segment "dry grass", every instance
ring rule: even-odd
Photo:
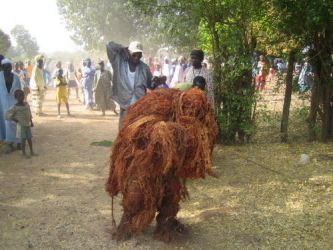
[[[333,199],[333,158],[326,156],[332,156],[332,145],[316,144],[297,144],[286,145],[276,144],[218,147],[215,151],[215,170],[220,177],[191,183],[190,190],[192,197],[192,203],[186,205],[180,214],[192,223],[193,228],[197,230],[195,240],[198,248],[227,249],[330,249],[333,245]],[[298,164],[299,155],[305,152],[311,155],[311,160],[309,164],[304,166]],[[210,240],[204,239],[209,235]]]

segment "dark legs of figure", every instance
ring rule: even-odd
[[[162,201],[161,205],[158,209],[159,213],[156,218],[157,224],[157,228],[156,228],[154,237],[159,240],[168,242],[172,240],[179,234],[184,234],[188,232],[184,225],[181,224],[176,218],[177,213],[179,209],[179,204],[181,197],[180,193],[181,185],[178,180],[173,180],[168,182],[165,189],[165,195]]]
[[[137,182],[132,182],[131,185],[128,185],[126,194],[124,194],[122,202],[123,208],[123,214],[120,222],[118,226],[115,234],[113,235],[115,239],[120,240],[126,240],[130,238],[133,234],[141,232],[153,219],[155,214],[155,210],[150,213],[144,209],[144,196],[142,190]]]

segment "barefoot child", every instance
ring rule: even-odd
[[[19,89],[14,92],[14,96],[17,101],[17,103],[9,109],[6,113],[6,118],[7,120],[11,120],[17,122],[18,126],[17,133],[18,136],[21,140],[21,146],[22,152],[24,157],[31,158],[26,154],[25,149],[26,141],[27,139],[30,150],[30,154],[31,156],[36,155],[33,151],[32,142],[32,138],[31,127],[33,127],[32,117],[30,107],[28,103],[24,102],[25,96],[24,91],[20,89]]]
[[[66,106],[67,111],[67,115],[70,116],[69,106],[68,101],[67,94],[67,83],[63,75],[63,71],[61,68],[57,70],[55,79],[54,80],[56,87],[56,98],[58,110],[58,118],[61,118],[60,111],[61,102],[64,102]]]

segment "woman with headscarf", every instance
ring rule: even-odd
[[[111,109],[117,116],[118,114],[116,110],[116,105],[112,99],[111,98],[112,95],[111,90],[112,75],[111,72],[105,69],[105,65],[103,60],[100,60],[98,64],[99,64],[100,68],[96,71],[94,79],[94,85],[93,90],[95,94],[95,101],[97,105],[101,110],[102,111],[102,115],[105,116],[105,112],[107,109]]]
[[[5,114],[11,106],[15,105],[16,101],[14,96],[14,92],[18,89],[21,89],[21,83],[18,75],[12,72],[12,65],[11,61],[7,59],[3,59],[1,63],[3,71],[0,72],[0,105],[2,112],[0,113],[1,117],[0,118],[1,140],[4,140],[7,144],[7,148],[5,152],[8,153],[12,152],[14,149],[14,143],[17,143],[18,147],[19,147],[20,140],[16,136],[16,123],[12,121],[5,120]]]
[[[45,84],[43,68],[44,64],[44,57],[43,55],[39,55],[35,57],[36,64],[33,69],[32,74],[30,81],[30,85],[32,93],[32,106],[33,112],[37,115],[42,115],[42,106],[44,98],[45,90]]]

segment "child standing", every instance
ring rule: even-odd
[[[66,106],[67,111],[67,115],[70,116],[72,114],[70,114],[68,101],[67,94],[67,83],[63,75],[63,68],[62,70],[61,68],[57,70],[54,82],[55,82],[56,90],[56,98],[58,110],[58,118],[61,118],[60,110],[61,102],[64,102]]]
[[[28,103],[24,102],[25,96],[24,91],[20,89],[19,89],[14,92],[14,96],[17,101],[17,103],[9,109],[6,113],[6,118],[7,120],[11,120],[17,122],[18,126],[17,133],[17,137],[20,137],[21,141],[21,146],[22,152],[24,157],[29,158],[31,157],[27,155],[26,154],[25,149],[26,141],[27,139],[30,150],[30,154],[31,156],[36,155],[33,151],[32,142],[32,138],[31,127],[33,127],[32,117],[30,107]]]

